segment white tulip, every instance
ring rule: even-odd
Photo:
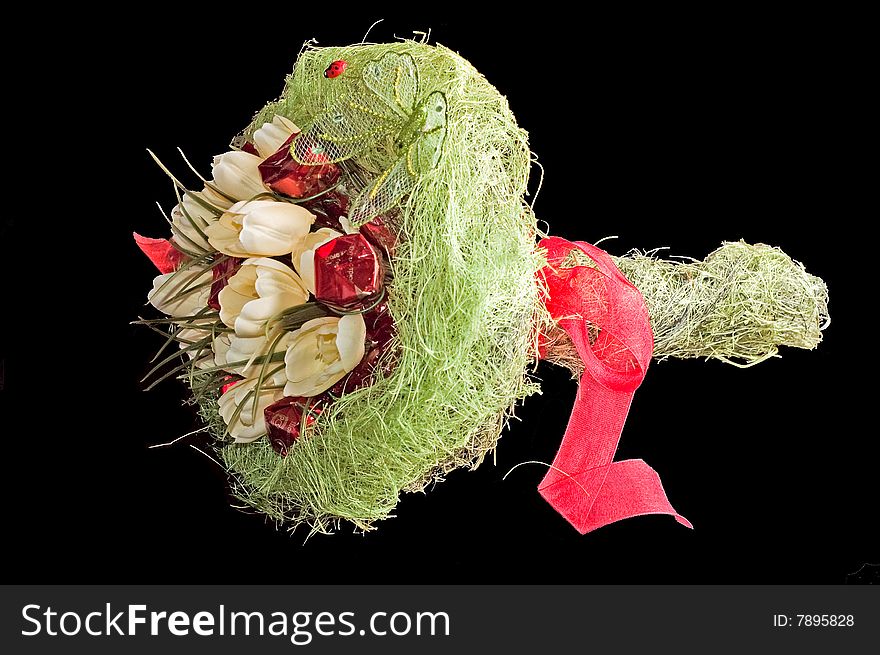
[[[315,219],[314,215],[302,207],[290,203],[267,200],[237,203],[224,213],[217,222],[211,224],[206,231],[210,244],[221,252],[235,257],[274,256],[289,254],[302,243]]]
[[[231,151],[220,155],[215,156],[213,163],[213,184],[220,192],[237,200],[248,200],[262,193],[266,193],[258,167],[262,161],[260,157],[243,151]]]
[[[188,191],[183,195],[182,204],[191,216],[201,218],[204,220],[216,220],[218,213],[208,208],[219,210],[220,214],[234,203],[207,185],[199,192]],[[213,185],[213,180],[206,183]]]
[[[291,334],[284,358],[287,382],[284,388],[284,396],[315,396],[327,390],[358,365],[364,355],[365,349],[366,326],[362,315],[354,314],[340,317],[324,317],[308,321]]]
[[[268,339],[265,335],[257,337],[242,337],[234,336],[230,337],[230,344],[225,356],[225,366],[228,371],[247,377],[258,375],[263,365],[262,361],[256,362],[258,357],[285,352],[287,347],[290,342],[292,333],[284,333],[282,337],[276,342],[277,332]],[[279,366],[280,362],[269,363],[267,370],[273,370]],[[272,346],[272,352],[269,354],[269,346]]]
[[[264,159],[269,157],[279,150],[282,146],[292,134],[300,132],[299,128],[290,120],[280,115],[275,115],[272,121],[265,123],[253,133],[253,142],[260,156]]]
[[[211,347],[213,354],[213,360],[212,365],[215,367],[225,367],[227,364],[227,354],[231,347],[231,342],[232,336],[228,333],[221,333],[212,342]],[[228,360],[232,361],[236,360]]]
[[[285,264],[269,258],[255,258],[246,260],[218,295],[220,306],[220,319],[228,326],[234,328],[238,337],[252,337],[265,336],[266,322],[271,318],[286,309],[307,303],[309,297],[309,293],[299,276]]]
[[[160,275],[154,278],[153,287],[148,294],[148,301],[158,310],[168,315],[176,317],[192,316],[206,307],[210,296],[212,273],[210,268],[193,266],[187,269]],[[178,297],[173,297],[179,294],[183,294]]]
[[[232,335],[229,340],[229,346],[226,351],[224,365],[228,371],[247,377],[257,375],[263,364],[254,364],[254,360],[268,350],[269,341],[266,336],[245,338]]]
[[[184,249],[191,251],[197,248],[204,250],[211,250],[213,249],[205,238],[200,235],[198,229],[204,233],[209,222],[193,217],[191,221],[183,212],[179,204],[172,209],[171,216],[173,228],[172,232],[174,240]]]
[[[211,334],[210,327],[209,325],[205,330],[198,327],[192,327],[188,325],[188,326],[180,330],[176,334],[176,338],[189,342],[196,342],[200,341]],[[181,348],[182,348],[190,344],[180,343]]]
[[[281,380],[277,375],[263,381],[256,403],[256,412],[254,406],[254,393],[257,383],[257,378],[248,378],[237,383],[219,397],[219,412],[227,426],[227,433],[231,435],[236,443],[247,443],[255,440],[266,433],[264,413],[265,408],[283,397],[282,389],[273,387],[280,387]],[[240,407],[242,407],[233,423],[232,418]]]
[[[203,329],[198,327],[186,327],[180,330],[176,333],[176,337],[181,340],[178,348],[183,349],[212,335],[213,334],[209,326]],[[192,349],[185,352],[190,360],[198,358],[195,362],[195,367],[201,369],[213,367],[215,364],[215,356],[213,350],[213,342],[200,349]]]
[[[265,408],[283,397],[283,387],[286,383],[285,365],[281,362],[270,362],[266,368],[267,374],[262,383],[257,403],[257,411],[254,413],[254,393],[258,377],[263,369],[263,363],[254,361],[258,356],[269,355],[268,350],[271,342],[264,336],[255,338],[244,338],[224,335],[215,341],[215,357],[223,360],[222,364],[229,372],[245,376],[245,380],[238,382],[219,398],[220,413],[227,426],[227,432],[238,442],[251,442],[266,432],[264,417]],[[283,352],[287,347],[292,333],[286,333],[275,345],[275,352]],[[230,424],[239,405],[243,406],[236,421]]]
[[[180,204],[174,207],[171,214],[176,240],[179,240],[181,246],[191,250],[196,246],[207,251],[213,249],[203,235],[206,231],[207,227],[217,221],[220,214],[230,207],[232,203],[209,187],[205,187],[201,192],[192,192],[188,191],[184,194]]]
[[[298,246],[292,250],[292,262],[307,288],[311,293],[315,293],[314,258],[314,251],[322,245],[333,239],[342,236],[338,231],[325,227],[308,234]]]

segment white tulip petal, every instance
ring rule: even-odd
[[[245,261],[217,296],[221,306],[220,316],[225,325],[235,328],[237,336],[254,337],[264,334],[266,321],[285,309],[303,304],[308,301],[308,293],[303,282],[291,268],[280,262],[266,258],[252,258]]]
[[[264,419],[261,423],[252,425],[243,426],[240,420],[234,430],[235,434],[231,435],[235,443],[252,443],[258,439],[266,433],[265,423]]]
[[[290,334],[290,341],[285,354],[285,371],[288,380],[284,390],[285,395],[314,396],[327,390],[340,380],[358,364],[363,357],[366,328],[362,316],[358,314],[340,318],[334,317],[324,317],[308,321],[299,329]]]
[[[311,293],[315,293],[314,262],[314,251],[323,244],[343,235],[338,232],[329,228],[319,228],[321,229],[307,235],[298,248],[293,250],[292,255],[292,262],[304,283],[306,287]]]
[[[256,378],[250,378],[237,383],[219,398],[219,412],[227,426],[227,431],[237,442],[244,443],[251,442],[266,433],[264,415],[265,408],[282,397],[281,391],[272,389],[262,389],[257,400],[257,412],[253,411],[254,396],[252,392],[256,386]],[[234,424],[229,424],[240,405],[241,410]]]
[[[242,266],[254,266],[257,271],[257,278],[254,284],[257,294],[262,297],[283,293],[301,296],[303,299],[301,304],[308,301],[308,291],[301,279],[290,267],[276,260],[267,258],[252,258],[244,262]]]
[[[254,132],[252,139],[255,146],[260,156],[265,159],[278,151],[291,135],[300,131],[298,127],[290,120],[280,115],[276,115],[271,122],[264,123],[261,127]]]
[[[293,396],[312,397],[320,394],[327,390],[343,378],[346,372],[342,371],[337,377],[317,380],[313,377],[301,382],[296,382],[288,381],[284,388],[284,396]]]
[[[229,327],[234,327],[236,319],[245,305],[258,297],[255,287],[257,275],[256,270],[252,267],[241,267],[228,281],[227,285],[218,293],[218,300],[220,307],[220,320]]]
[[[238,236],[243,251],[253,255],[274,256],[286,254],[291,248],[290,240],[286,238],[284,233],[265,226],[246,225]]]
[[[213,340],[212,345],[212,350],[214,354],[213,365],[219,367],[224,367],[227,363],[227,354],[231,345],[231,340],[230,335],[226,333],[222,333]]]
[[[297,277],[296,273],[288,265],[277,260],[267,257],[253,257],[242,262],[242,265],[253,266],[258,266],[261,270],[266,269],[270,269],[278,273],[282,273],[293,278]]]
[[[176,338],[180,340],[179,347],[182,350],[189,347],[197,342],[201,341],[212,334],[211,329],[202,329],[187,327],[180,330],[176,333]],[[203,369],[212,367],[214,357],[211,344],[200,348],[187,350],[186,355],[191,360],[196,360],[194,364],[197,368]]]
[[[330,228],[323,227],[306,235],[304,238],[292,252],[292,261],[297,271],[301,273],[299,268],[299,264],[302,254],[307,251],[315,249],[324,243],[343,235],[340,233]]]
[[[267,350],[268,345],[268,341],[265,335],[254,337],[241,337],[236,335],[230,338],[230,345],[226,354],[226,360],[229,371],[242,375],[247,375],[251,373],[252,363],[256,358]]]
[[[203,339],[211,334],[210,329],[202,329],[191,327],[187,327],[177,331],[176,338],[193,343]],[[183,348],[186,344],[181,343]]]
[[[309,293],[301,278],[288,269],[284,271],[277,271],[261,267],[255,285],[255,290],[260,297],[267,297],[284,294],[298,298],[291,306],[302,304],[308,301]]]
[[[265,333],[265,321],[253,321],[247,317],[243,317],[240,315],[235,322],[235,335],[244,338],[255,338]]]
[[[238,236],[242,251],[254,256],[277,256],[285,254],[287,245],[284,240],[278,232],[274,232],[261,226],[250,226],[242,229]]]
[[[160,275],[154,278],[153,288],[148,294],[148,301],[158,310],[168,315],[178,317],[194,315],[200,310],[206,307],[210,294],[210,282],[212,278],[211,269],[193,266],[188,269]],[[188,289],[193,289],[200,287],[179,297],[173,298]]]
[[[256,337],[265,333],[267,321],[287,309],[302,304],[299,296],[293,296],[289,294],[281,294],[250,301],[245,305],[236,320],[234,327],[237,336],[248,337]]]
[[[248,257],[249,253],[245,252],[239,241],[240,225],[236,223],[234,214],[226,213],[217,221],[208,226],[204,231],[211,246],[220,252],[235,257]]]
[[[234,216],[243,216],[247,210],[245,208],[257,201],[243,200],[234,203],[224,212]]]
[[[280,387],[283,387],[287,382],[284,366],[283,362],[272,362],[267,372],[268,377],[266,379],[264,383],[267,386],[279,387],[278,392],[281,393]],[[274,371],[271,376],[268,373]]]
[[[234,336],[230,338],[230,345],[226,355],[226,371],[249,377],[258,375],[262,369],[262,362],[256,363],[258,357],[268,354],[268,348],[275,340],[275,334],[268,338],[264,335],[256,337],[244,337]],[[275,371],[272,375],[273,385],[283,385],[286,380],[283,361],[271,362],[267,368],[267,373]],[[290,340],[290,333],[287,333],[276,343],[273,352],[278,353],[286,353]]]
[[[209,186],[205,186],[199,194],[200,198],[221,211],[228,209],[232,206],[233,202],[219,193]],[[207,183],[216,187],[216,183],[212,180]]]
[[[331,375],[326,373],[316,376],[311,377],[301,381],[290,381],[289,379],[284,388],[284,396],[297,396],[310,397],[315,396],[326,391],[343,378],[349,372],[344,370],[336,371]]]
[[[171,211],[172,233],[174,240],[180,244],[183,248],[191,250],[195,248],[199,248],[205,250],[212,250],[209,242],[202,236],[210,223],[199,218],[188,219],[184,214],[180,205],[176,205]],[[198,233],[200,229],[202,234]]]
[[[238,202],[227,210],[215,224],[211,225],[207,235],[211,244],[220,251],[238,257],[269,256],[285,255],[301,245],[315,219],[314,215],[301,207],[289,203],[266,200]]]
[[[316,288],[314,268],[314,250],[308,250],[301,254],[299,265],[299,272],[304,284],[310,293],[314,294],[316,292]]]
[[[319,375],[325,367],[324,363],[316,354],[310,343],[302,340],[287,349],[285,356],[286,374],[289,381],[296,382],[300,382]]]
[[[356,234],[360,232],[359,228],[352,225],[347,216],[344,215],[339,217],[339,221],[341,226],[346,234]]]
[[[306,333],[324,328],[330,329],[332,331],[339,319],[339,317],[329,316],[312,319],[305,322],[294,334],[298,332]]]
[[[222,193],[238,200],[247,200],[267,191],[262,182],[258,167],[262,161],[260,157],[241,151],[231,151],[214,157],[213,168],[214,184]]]
[[[288,378],[292,380],[301,380],[308,376],[313,375],[325,367],[318,357],[318,353],[315,344],[318,330],[325,326],[335,326],[339,319],[335,317],[323,317],[308,321],[299,329],[291,333],[290,338],[291,345],[288,349],[285,358],[285,363],[287,367]]]
[[[198,222],[200,227],[204,227],[208,224],[217,220],[220,214],[224,210],[231,204],[227,201],[221,206],[216,206],[213,201],[205,197],[203,193],[185,192],[180,205],[190,218]],[[214,211],[210,208],[215,206],[220,213]]]
[[[183,246],[191,249],[195,243],[200,248],[211,250],[211,246],[206,239],[206,231],[209,226],[216,223],[221,212],[230,207],[231,202],[224,198],[206,186],[201,192],[188,191],[184,193],[180,203],[170,212],[175,230],[186,236],[180,239]]]
[[[339,322],[336,343],[342,365],[347,370],[352,370],[361,360],[365,353],[366,326],[362,314],[354,314],[341,317]]]

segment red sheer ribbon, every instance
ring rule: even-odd
[[[570,337],[585,366],[568,426],[552,467],[538,487],[539,493],[582,534],[622,519],[645,514],[669,514],[686,527],[693,527],[689,521],[677,513],[668,501],[658,474],[641,459],[612,462],[635,390],[644,378],[653,351],[653,338],[646,306],[642,295],[619,271],[607,253],[591,244],[551,237],[541,240],[539,247],[546,249],[548,265],[541,271],[548,293],[546,304],[553,318]],[[594,262],[596,267],[582,265],[584,255]]]

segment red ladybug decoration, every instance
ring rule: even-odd
[[[336,60],[330,64],[324,72],[324,77],[332,79],[338,77],[344,73],[347,67],[347,62],[343,60]]]

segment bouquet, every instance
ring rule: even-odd
[[[828,320],[826,286],[779,249],[761,244],[725,243],[703,261],[671,262],[637,251],[618,258],[591,244],[543,234],[525,194],[533,158],[527,140],[502,95],[462,57],[442,47],[416,41],[326,48],[307,47],[301,54],[280,98],[264,107],[213,163],[211,177],[200,176],[198,185],[185,185],[163,163],[177,194],[168,238],[134,238],[159,271],[147,298],[163,316],[139,320],[164,339],[149,377],[151,386],[169,378],[181,378],[211,433],[236,495],[246,504],[286,525],[328,532],[345,520],[366,531],[394,509],[401,492],[421,490],[453,469],[477,466],[495,446],[517,404],[540,388],[529,372],[540,358],[566,367],[579,379],[578,396],[562,445],[538,491],[581,533],[639,514],[666,513],[688,526],[667,498],[657,473],[641,460],[613,461],[631,400],[652,359],[711,357],[746,367],[776,355],[780,345],[814,349]]]

